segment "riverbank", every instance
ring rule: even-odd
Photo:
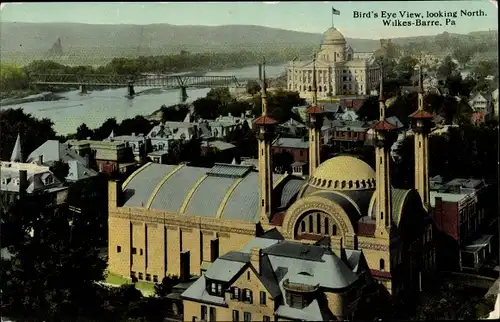
[[[56,101],[61,100],[65,98],[53,92],[46,92],[35,91],[31,92],[25,92],[16,96],[0,100],[0,106],[3,107],[7,106],[27,103],[45,101]]]

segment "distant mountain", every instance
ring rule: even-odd
[[[85,52],[92,50],[104,54],[113,56],[125,51],[145,55],[149,53],[156,54],[178,53],[180,49],[184,49],[195,52],[220,51],[261,50],[311,47],[320,44],[323,34],[301,32],[250,25],[206,26],[181,26],[166,24],[138,25],[97,25],[73,23],[26,23],[0,22],[0,49],[3,54],[15,53],[47,53],[59,38],[63,45],[65,55],[80,51]],[[346,38],[347,42],[358,52],[374,51],[380,47],[380,40]],[[391,39],[393,43],[400,45],[425,40],[432,40],[434,35]]]

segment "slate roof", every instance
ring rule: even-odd
[[[40,146],[31,153],[30,154],[27,159],[27,162],[36,162],[41,154],[43,157],[43,162],[57,161],[61,161],[67,163],[68,161],[75,160],[80,162],[84,167],[87,163],[86,159],[82,157],[76,152],[65,145],[56,140],[48,140]]]
[[[284,284],[291,282],[304,284],[329,291],[333,289],[345,289],[357,281],[359,276],[359,265],[365,261],[362,252],[357,250],[346,250],[346,257],[345,261],[336,256],[328,247],[315,245],[304,244],[299,242],[262,238],[258,237],[251,241],[240,250],[227,253],[216,260],[202,277],[182,294],[183,298],[200,301],[222,304],[226,304],[224,296],[220,296],[218,300],[210,298],[206,290],[207,280],[227,282],[235,281],[246,268],[251,265],[251,248],[260,248],[262,252],[260,259],[260,268],[255,268],[259,273],[258,277],[263,286],[267,289],[271,296],[278,301],[276,315],[283,317],[295,319],[316,321],[325,320],[330,320],[334,317],[327,307],[321,306],[316,300],[302,309],[293,308],[287,303],[285,293]]]
[[[20,170],[27,170],[27,183],[26,192],[30,193],[41,190],[46,190],[51,188],[60,187],[61,183],[46,166],[42,166],[31,164],[21,163],[1,162],[0,171],[0,176],[1,180],[0,185],[0,191],[7,191],[19,193],[21,188],[19,183],[20,177]],[[50,178],[50,182],[46,180]]]
[[[306,149],[309,147],[309,142],[304,140],[300,138],[286,138],[280,137],[273,142],[273,147],[295,148]]]
[[[97,172],[91,169],[87,168],[80,162],[76,160],[71,160],[67,162],[67,163],[69,167],[68,176],[67,174],[66,180],[71,181],[77,181],[97,176],[98,174]]]
[[[125,207],[145,208],[151,201],[150,208],[157,210],[175,213],[180,213],[183,205],[185,205],[184,214],[190,216],[220,217],[219,218],[257,223],[260,219],[259,212],[259,173],[251,170],[250,166],[223,164],[219,163],[212,168],[206,168],[148,163],[131,175],[130,180],[123,188],[128,199],[124,202]],[[273,197],[280,201],[276,206],[289,205],[295,198],[303,182],[301,178],[290,176],[282,181],[273,191]],[[275,184],[283,175],[273,174],[273,180]],[[224,208],[219,209],[222,202],[225,202]]]

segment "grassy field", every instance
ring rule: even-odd
[[[109,272],[107,272],[106,275],[105,283],[115,286],[119,286],[127,284],[132,284],[131,279],[126,278]],[[141,281],[137,281],[139,282],[135,283],[135,287],[142,292],[145,296],[154,295],[155,289],[154,291],[154,286],[155,284],[151,282]]]

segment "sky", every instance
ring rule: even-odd
[[[474,0],[472,1],[390,1],[371,2],[355,1],[331,2],[327,1],[307,2],[158,2],[117,2],[111,3],[99,2],[87,3],[83,2],[65,3],[15,3],[1,4],[0,21],[29,22],[73,22],[93,24],[135,24],[139,25],[159,23],[166,23],[176,25],[204,25],[208,26],[229,25],[257,25],[290,30],[321,33],[332,26],[332,7],[341,12],[333,17],[334,24],[346,37],[355,38],[374,39],[426,35],[433,35],[444,32],[463,33],[493,29],[498,29],[498,15],[497,2],[493,0]],[[482,17],[463,17],[453,18],[455,25],[445,25],[445,18],[440,19],[442,26],[426,27],[422,26],[404,27],[396,27],[384,26],[381,18],[354,18],[354,11],[378,13],[382,11],[392,12],[399,15],[399,11],[421,13],[425,15],[427,11],[437,12],[461,10],[475,11],[480,9],[487,14]]]

